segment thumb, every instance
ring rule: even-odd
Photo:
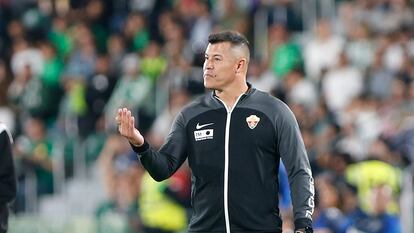
[[[131,143],[136,146],[140,146],[144,144],[144,139],[142,135],[139,130],[135,127],[135,118],[133,117],[131,117],[129,124],[129,129],[132,130],[129,134],[132,138],[130,140]]]

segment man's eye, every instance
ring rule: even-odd
[[[218,58],[213,59],[216,61],[220,61],[220,59]]]

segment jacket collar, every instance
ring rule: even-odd
[[[246,96],[250,96],[256,89],[253,87],[251,83],[247,82],[246,83],[248,87],[248,90],[245,92],[241,98],[242,99],[246,97]],[[214,90],[211,92],[211,96],[215,98],[219,98],[218,97],[215,92],[215,90]]]

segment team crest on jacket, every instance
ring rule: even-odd
[[[255,115],[250,115],[250,116],[246,118],[246,121],[250,129],[254,129],[256,127],[260,120],[260,118]]]

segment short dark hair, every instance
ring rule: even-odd
[[[233,45],[239,46],[242,45],[246,45],[248,49],[249,47],[249,43],[245,36],[240,33],[236,31],[233,31],[229,30],[227,31],[223,31],[218,33],[210,34],[208,38],[208,42],[211,44],[219,43],[224,42],[229,42]]]

